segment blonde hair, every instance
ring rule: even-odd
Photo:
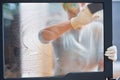
[[[77,3],[62,3],[63,9],[66,11],[74,11],[78,9],[79,9],[79,4]]]

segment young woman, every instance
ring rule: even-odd
[[[103,12],[101,4],[100,4],[98,8],[93,10],[93,8],[97,8],[94,6],[98,6],[96,4],[92,4],[92,8],[89,3],[88,5],[90,6],[81,6],[77,3],[63,3],[63,7],[64,9],[67,13],[69,17],[69,20],[65,22],[53,25],[46,28],[40,31],[39,38],[41,42],[46,43],[52,42],[54,50],[55,60],[55,70],[54,75],[64,75],[71,72],[81,72],[98,71],[102,71],[103,69],[103,29]],[[117,51],[116,46],[112,46],[108,48],[105,55],[108,56],[109,59],[113,60],[113,61],[117,59]],[[82,7],[83,9],[81,10],[80,8]],[[91,11],[92,10],[94,11]]]

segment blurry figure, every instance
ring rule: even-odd
[[[71,72],[80,72],[99,71],[103,71],[103,31],[103,12],[102,7],[97,10],[92,10],[92,12],[89,10],[91,6],[89,7],[85,5],[81,5],[82,9],[80,11],[80,7],[78,3],[64,3],[62,4],[64,9],[67,13],[69,17],[69,19],[68,21],[53,25],[46,28],[40,31],[39,36],[40,41],[46,44],[50,42],[52,42],[54,50],[55,60],[54,58],[55,64],[54,75],[64,75]],[[108,48],[105,55],[109,57],[108,58],[112,60],[116,60],[117,58],[117,51],[116,46],[112,46]],[[93,5],[97,6],[96,5],[95,2]],[[95,6],[94,8],[96,8]]]

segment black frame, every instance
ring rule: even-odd
[[[24,2],[27,3],[27,2],[31,3],[29,2],[49,2],[47,3],[52,2],[99,2],[103,3],[104,7],[104,27],[105,25],[104,30],[104,50],[105,50],[110,46],[112,46],[112,0],[56,0],[58,1],[54,0],[42,0],[44,1],[38,0],[29,0],[31,1],[27,0],[3,0],[0,2],[2,2],[0,6],[1,13],[0,18],[1,18],[0,23],[1,23],[0,32],[0,54],[1,52],[0,57],[0,80],[78,80],[76,79],[81,80],[106,80],[104,79],[108,78],[108,80],[111,80],[113,77],[113,72],[112,61],[110,60],[105,56],[104,57],[104,71],[102,72],[90,72],[76,73],[72,73],[65,75],[67,76],[61,77],[62,76],[56,77],[45,77],[29,78],[9,78],[5,79],[4,76],[4,55],[3,51],[4,53],[3,49],[4,51],[3,47],[4,49],[3,41],[4,43],[3,38],[3,30],[2,25],[3,27],[2,20],[3,22],[2,17],[2,4],[5,3],[15,3],[22,2],[20,3]]]

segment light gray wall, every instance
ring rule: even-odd
[[[113,17],[112,15],[113,21],[113,44],[117,46],[118,52],[118,59],[120,62],[120,0],[115,0],[117,1],[113,0],[113,5],[112,3],[113,8],[112,6],[112,11],[113,15],[112,13]]]

